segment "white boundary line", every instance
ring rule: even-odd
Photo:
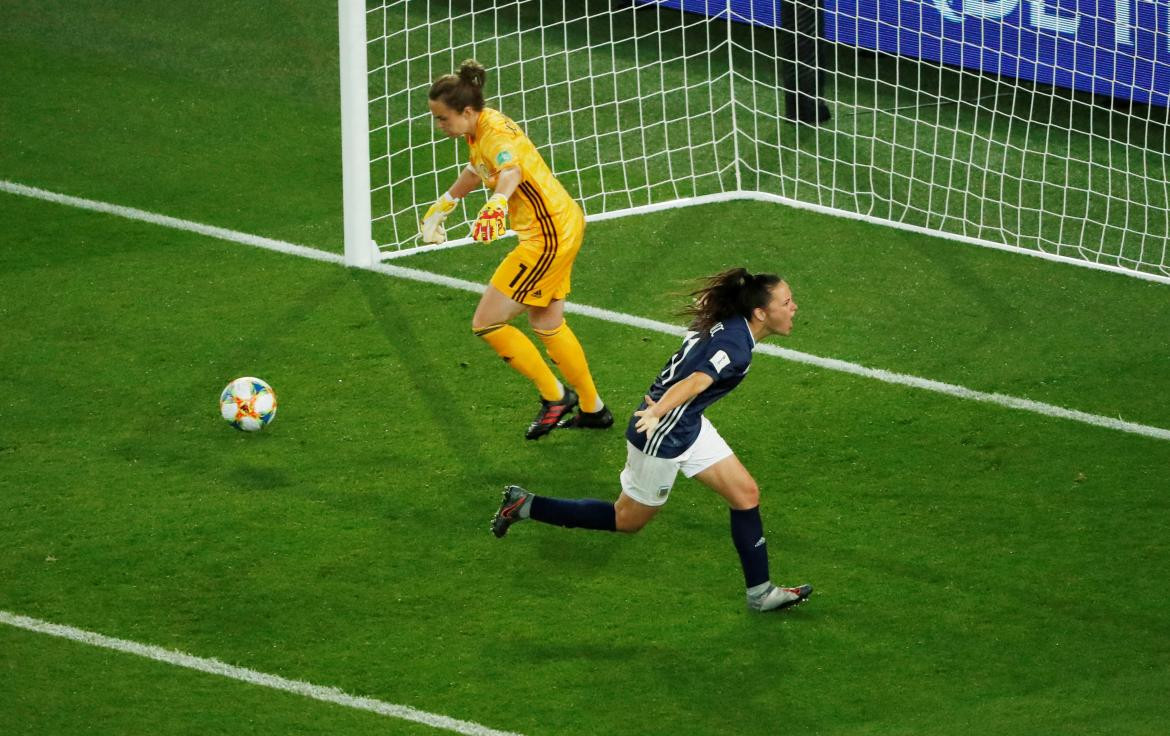
[[[349,695],[336,688],[319,686],[227,664],[218,660],[194,656],[182,652],[111,637],[96,633],[15,614],[0,609],[0,623],[30,631],[129,654],[181,667],[290,693],[321,701],[470,736],[522,736],[514,732],[500,731],[471,722],[460,720],[370,698]]]
[[[0,180],[0,190],[19,195],[93,211],[105,213],[175,229],[192,232],[215,238],[322,261],[344,264],[344,256],[286,242],[252,235],[127,207],[62,194],[5,180]]]
[[[1170,430],[1088,413],[1012,396],[978,391],[929,379],[871,368],[831,358],[825,358],[768,344],[756,346],[759,352],[792,361],[881,381],[935,392],[959,398],[987,403],[1157,439],[1170,441]],[[0,190],[15,194],[201,234],[215,238],[327,262],[345,265],[341,255],[303,246],[157,214],[146,211],[57,193],[0,179]],[[627,314],[576,303],[568,303],[565,311],[602,320],[671,335],[682,336],[685,331],[682,327]],[[484,285],[426,271],[383,263],[375,263],[367,269],[399,278],[444,286],[480,294]]]

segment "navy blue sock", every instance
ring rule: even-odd
[[[744,510],[730,509],[731,534],[733,542],[739,555],[744,574],[746,587],[750,589],[769,580],[768,560],[767,550],[758,506]]]
[[[540,496],[534,496],[529,511],[529,518],[538,521],[568,528],[580,528],[611,531],[616,531],[616,512],[613,503],[592,499],[573,500]]]

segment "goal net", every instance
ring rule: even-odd
[[[796,5],[772,0],[561,1],[356,2],[364,16],[369,233],[381,258],[417,251],[420,213],[450,186],[466,162],[464,146],[435,132],[427,105],[427,90],[436,77],[455,70],[464,58],[476,58],[488,68],[487,102],[517,120],[592,220],[726,199],[755,198],[826,211],[991,246],[1067,259],[1163,280],[1170,276],[1170,193],[1166,155],[1167,27],[1162,7],[1128,1],[1129,16],[1099,0],[1088,11],[1054,0],[824,0],[819,29],[782,27]],[[791,118],[792,69],[820,75],[819,93],[831,117],[818,124],[794,122]],[[447,221],[456,245],[480,203],[474,194]],[[1082,64],[1107,39],[1110,58]]]

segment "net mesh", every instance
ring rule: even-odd
[[[372,192],[374,239],[387,251],[416,247],[419,213],[449,187],[466,162],[462,144],[442,137],[431,125],[426,93],[433,80],[473,57],[488,67],[488,103],[518,121],[589,217],[712,195],[763,194],[931,231],[1164,275],[1170,273],[1170,188],[1167,184],[1166,109],[819,40],[816,57],[793,58],[795,45],[812,40],[776,26],[781,4],[688,3],[689,13],[675,3],[545,1],[414,3],[403,1],[367,4]],[[785,113],[786,64],[818,65],[822,70],[821,94],[832,118],[819,125],[796,124]],[[448,232],[456,236],[480,207],[474,193],[448,221]]]

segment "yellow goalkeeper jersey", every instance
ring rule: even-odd
[[[470,163],[488,187],[494,190],[497,175],[504,168],[518,165],[522,174],[521,183],[508,200],[510,225],[517,233],[521,242],[534,239],[556,242],[558,234],[581,231],[583,211],[555,177],[534,145],[515,122],[497,110],[485,107],[480,113],[474,134],[466,136],[470,151]]]

